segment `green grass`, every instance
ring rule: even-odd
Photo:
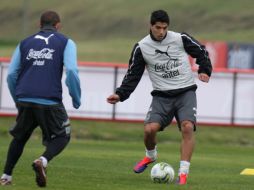
[[[226,1],[216,0],[209,1],[195,0],[190,1],[184,0],[162,0],[158,1],[150,0],[109,0],[105,1],[97,0],[72,0],[71,3],[64,3],[59,0],[40,0],[34,1],[30,0],[13,2],[9,0],[2,0],[0,8],[1,31],[0,40],[0,57],[10,57],[17,43],[26,36],[36,32],[38,28],[39,17],[42,12],[49,9],[58,11],[62,19],[63,26],[61,31],[77,42],[78,48],[78,60],[83,61],[96,61],[105,62],[128,63],[131,50],[135,42],[139,40],[149,32],[149,17],[152,10],[159,9],[165,9],[169,13],[171,20],[170,30],[181,32],[184,31],[189,33],[199,40],[222,41],[252,43],[254,42],[254,33],[253,16],[254,4],[252,0],[230,0]]]
[[[116,38],[116,39],[95,40],[91,40],[77,43],[78,55],[78,59],[82,61],[90,61],[107,62],[124,63],[128,63],[129,58],[131,53],[131,51],[135,43],[135,39]]]
[[[8,0],[2,0],[0,9],[1,13],[0,16],[2,28],[0,38],[17,39],[21,38],[26,33],[30,33],[36,30],[40,14],[44,11],[49,9],[58,11],[62,19],[64,33],[71,34],[76,40],[100,39],[120,37],[132,38],[147,33],[150,13],[154,10],[159,9],[165,9],[169,14],[171,18],[172,28],[181,31],[185,31],[197,34],[199,33],[222,32],[230,34],[237,30],[246,31],[253,30],[253,14],[254,4],[252,0],[230,0],[226,1],[216,0],[209,1],[195,0],[190,1],[182,0],[162,0],[158,1],[148,0],[124,0],[109,0],[105,1],[97,0],[74,0],[70,3],[63,3],[59,0],[41,0],[33,1],[31,0],[12,2]]]
[[[78,121],[72,121],[72,138],[71,142],[65,151],[53,160],[48,167],[48,185],[47,189],[62,190],[76,189],[103,190],[123,190],[136,189],[140,190],[167,189],[220,190],[249,190],[253,189],[254,183],[253,176],[241,176],[240,173],[246,167],[254,168],[253,160],[254,134],[252,133],[253,129],[228,128],[216,127],[208,127],[200,126],[196,135],[196,139],[197,143],[195,152],[192,160],[190,177],[187,186],[179,187],[174,184],[153,184],[149,175],[150,167],[142,174],[133,174],[132,169],[134,163],[144,156],[143,135],[143,128],[141,123],[126,123],[104,122]],[[43,150],[40,138],[40,131],[36,130],[26,147],[22,157],[18,163],[14,173],[14,185],[9,189],[25,190],[36,189],[33,173],[31,169],[31,162],[40,155]],[[177,172],[179,159],[179,150],[180,134],[175,126],[173,126],[158,134],[158,142],[159,157],[158,162],[163,161],[171,163]],[[14,122],[14,118],[0,118],[0,170],[2,170],[4,163],[8,145],[11,139],[7,132],[8,127]]]

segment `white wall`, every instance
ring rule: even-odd
[[[235,82],[235,95],[234,92],[234,73],[226,72],[214,72],[209,83],[203,83],[196,79],[198,86],[197,92],[198,104],[198,109],[197,116],[198,122],[217,124],[254,125],[254,74],[249,73],[238,73]],[[79,74],[81,82],[82,96],[82,104],[79,110],[72,108],[72,103],[65,85],[65,73],[63,76],[63,101],[70,116],[87,118],[102,119],[112,119],[113,104],[111,105],[106,102],[106,98],[114,91],[114,67],[81,66]],[[115,111],[115,119],[128,120],[143,120],[150,105],[152,98],[150,94],[152,87],[147,73],[145,72],[138,86],[129,99],[124,102],[116,104]],[[1,63],[0,66],[0,114],[16,113],[15,106],[9,92],[6,81],[8,64]],[[125,74],[126,70],[125,68],[118,68],[117,81],[117,86],[119,86]],[[197,77],[196,71],[194,74]]]

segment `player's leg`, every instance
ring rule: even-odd
[[[49,160],[50,161],[56,156],[64,150],[70,139],[71,138],[66,136],[64,137],[57,137],[51,140],[47,143],[45,152],[37,159],[33,162],[32,166],[34,170],[36,175],[36,179],[37,185],[41,187],[45,187],[46,185],[46,168],[48,164]]]
[[[189,173],[190,163],[191,159],[195,144],[194,131],[194,126],[192,122],[190,121],[184,121],[180,123],[182,124],[181,125],[182,139],[180,151],[181,153],[181,158],[180,165],[178,173],[178,183],[179,185],[183,185],[187,183],[187,178]]]
[[[146,156],[140,161],[135,165],[134,170],[135,173],[140,173],[144,171],[147,168],[148,164],[149,164],[155,161],[157,157],[156,142],[156,134],[160,129],[160,124],[156,123],[149,123],[145,125],[144,130],[144,142],[146,149]]]
[[[149,123],[144,126],[144,142],[146,149],[146,156],[152,159],[153,160],[155,160],[157,158],[156,143],[157,145],[156,136],[157,132],[159,131],[161,127],[159,123]]]
[[[52,159],[62,152],[69,142],[70,140],[70,136],[66,136],[62,137],[57,137],[53,139],[47,143],[45,152],[42,155],[42,157],[46,158],[48,163],[49,161],[53,160]]]
[[[59,105],[47,106],[38,106],[36,112],[36,116],[43,133],[43,142],[46,147],[46,149],[40,157],[34,161],[32,165],[36,175],[36,181],[38,186],[42,187],[46,187],[46,168],[49,162],[55,157],[62,152],[69,142],[70,140],[70,122],[63,104],[57,104]]]
[[[192,155],[194,148],[195,143],[194,130],[194,124],[190,121],[186,121],[188,120],[181,122],[181,131],[182,135],[181,150],[181,160],[190,162],[191,160]]]
[[[144,135],[144,142],[146,149],[146,156],[140,161],[135,165],[134,170],[135,173],[140,173],[142,172],[146,169],[148,165],[156,160],[157,156],[156,136],[157,132],[163,130],[173,118],[173,112],[170,114],[168,114],[171,106],[168,98],[157,97],[153,97],[153,100],[150,107],[145,120]]]
[[[5,164],[3,174],[1,177],[1,185],[10,185],[12,180],[12,176],[13,170],[15,166],[22,154],[24,147],[26,143],[26,141],[24,140],[18,140],[15,138],[14,137],[9,146],[9,147],[7,155],[6,163]]]
[[[18,103],[17,105],[18,109],[18,115],[16,119],[16,123],[14,127],[10,130],[10,134],[14,137],[13,138],[9,146],[6,162],[4,168],[3,174],[1,177],[1,185],[10,185],[12,180],[12,173],[15,166],[22,154],[26,143],[30,137],[33,131],[36,126],[36,124],[33,119],[32,111],[31,110],[28,106],[27,104],[22,104]]]
[[[187,178],[189,173],[190,163],[195,144],[195,138],[194,133],[196,126],[195,127],[196,119],[196,95],[194,91],[188,91],[180,97],[179,97],[177,101],[178,107],[176,117],[180,129],[182,134],[182,139],[180,149],[180,165],[178,173],[178,184],[183,185],[187,183]]]

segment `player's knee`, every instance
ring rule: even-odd
[[[151,124],[146,124],[144,129],[144,133],[147,135],[151,135],[156,133],[157,132],[159,127],[157,125]]]
[[[190,121],[183,121],[181,124],[181,129],[182,133],[188,133],[186,134],[191,133],[192,133],[194,128],[194,124]]]
[[[146,135],[151,135],[153,130],[152,129],[151,127],[146,126],[144,129],[145,136]]]

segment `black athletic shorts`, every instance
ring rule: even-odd
[[[35,128],[39,126],[42,129],[43,143],[45,145],[52,139],[59,137],[70,137],[71,130],[70,127],[70,122],[67,114],[63,104],[62,103],[53,105],[44,105],[32,103],[24,102],[18,102],[17,105],[18,113],[15,124],[10,130],[10,134],[14,137],[19,140],[28,140],[32,133]]]
[[[144,122],[145,124],[150,123],[159,123],[161,127],[161,131],[162,130],[169,125],[172,121],[175,116],[175,118],[178,124],[179,129],[181,129],[181,122],[186,120],[191,121],[194,125],[194,130],[196,130],[196,108],[197,106],[196,95],[195,91],[189,90],[179,95],[172,97],[166,97],[154,96],[150,107],[145,120]]]

